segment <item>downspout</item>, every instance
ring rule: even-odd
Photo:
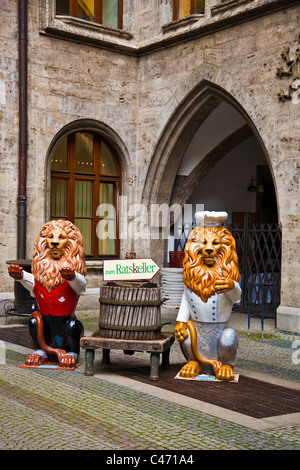
[[[27,196],[26,192],[27,166],[28,127],[27,106],[27,0],[19,0],[18,3],[19,25],[19,165],[18,194],[17,201],[18,205],[17,214],[17,220],[18,224],[17,233],[17,258],[21,260],[26,258],[26,208]]]

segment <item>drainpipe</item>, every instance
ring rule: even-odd
[[[17,259],[26,259],[26,203],[27,199],[26,190],[27,162],[28,131],[27,102],[27,0],[18,0],[19,28],[19,169],[18,192],[18,196],[17,200],[18,204],[17,221],[18,221],[17,244]]]

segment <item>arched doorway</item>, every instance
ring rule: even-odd
[[[189,216],[195,212],[198,204],[206,210],[226,210],[229,214],[228,224],[236,229],[235,233],[238,238],[244,291],[244,309],[249,300],[260,308],[261,288],[268,284],[268,295],[273,307],[278,305],[280,288],[280,262],[281,236],[278,224],[278,213],[276,191],[268,153],[259,132],[247,113],[234,97],[228,94],[225,90],[203,81],[180,103],[166,127],[158,145],[152,167],[149,172],[150,179],[146,182],[144,195],[156,203],[180,204],[183,209],[185,205],[192,205],[193,209],[188,211]],[[163,266],[168,266],[168,252],[177,248],[175,241],[170,238],[163,248],[164,255]],[[188,227],[183,240],[187,237],[194,221],[192,217],[187,220],[183,211],[184,222]],[[162,249],[162,244],[151,241],[152,251]],[[254,287],[253,294],[248,295],[251,283]],[[155,159],[159,155],[160,163],[155,166]],[[276,226],[275,234],[271,231],[271,226]],[[259,232],[259,227],[267,226],[263,230]],[[179,248],[183,248],[184,242]]]

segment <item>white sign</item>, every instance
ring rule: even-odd
[[[161,268],[150,258],[145,259],[133,259],[103,260],[103,281],[124,280],[149,280],[153,278]]]

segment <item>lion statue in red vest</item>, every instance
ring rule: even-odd
[[[220,380],[234,380],[233,368],[238,346],[238,336],[234,329],[228,327],[227,323],[230,317],[233,305],[239,302],[241,297],[241,289],[239,285],[240,276],[238,266],[238,260],[235,241],[231,233],[222,225],[228,216],[226,212],[205,211],[194,214],[199,225],[192,230],[189,240],[185,248],[185,256],[183,262],[183,278],[185,287],[175,327],[175,336],[180,343],[183,354],[188,362],[181,369],[180,376],[184,378],[194,378],[202,372],[212,373]]]
[[[86,273],[85,257],[80,230],[72,223],[64,220],[53,220],[43,225],[35,242],[31,273],[27,273],[20,266],[12,264],[8,268],[10,276],[24,285],[36,299],[40,312],[33,312],[29,321],[29,332],[31,341],[35,349],[34,353],[30,354],[25,361],[26,366],[38,366],[48,361],[56,361],[60,367],[72,368],[76,366],[80,348],[80,339],[83,334],[83,327],[80,321],[75,317],[75,310],[80,295],[84,293],[86,285],[85,277]]]

